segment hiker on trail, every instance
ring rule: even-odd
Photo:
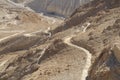
[[[48,29],[44,32],[49,35],[47,36],[49,37],[53,36],[52,35],[50,31],[51,30],[49,26]]]

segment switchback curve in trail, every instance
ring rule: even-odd
[[[80,50],[83,50],[86,54],[87,57],[84,69],[83,69],[81,78],[79,79],[82,80],[86,80],[87,75],[88,77],[88,72],[91,65],[91,60],[92,56],[90,52],[84,48],[83,48],[72,43],[71,44],[71,39],[76,35],[72,35],[72,36],[65,37],[64,39],[64,43],[65,43],[70,46],[76,48]]]

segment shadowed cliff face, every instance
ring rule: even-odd
[[[68,0],[70,1],[66,0],[32,0],[27,3],[28,0],[23,0],[25,1],[21,0],[12,0],[15,2],[21,2],[19,1],[23,2],[26,1],[26,4],[25,5],[29,6],[29,7],[37,12],[42,12],[52,14],[56,14],[60,16],[68,16],[72,14],[75,10],[76,9],[81,5],[82,5],[89,2],[90,1],[92,0]]]

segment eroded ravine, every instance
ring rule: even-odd
[[[64,43],[66,43],[68,45],[78,49],[83,50],[86,54],[87,57],[84,69],[83,69],[81,78],[79,79],[82,80],[86,80],[87,75],[88,77],[88,72],[91,65],[91,60],[92,56],[90,52],[87,50],[83,48],[72,43],[71,44],[71,39],[76,35],[72,35],[72,36],[65,37],[64,39]]]

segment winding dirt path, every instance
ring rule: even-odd
[[[76,35],[74,35],[64,38],[64,43],[66,43],[68,45],[78,49],[83,50],[86,54],[87,57],[84,69],[83,69],[81,78],[79,79],[82,80],[86,80],[86,78],[88,75],[88,71],[91,65],[91,60],[92,56],[90,52],[87,50],[83,48],[72,43],[71,44],[71,39]]]

